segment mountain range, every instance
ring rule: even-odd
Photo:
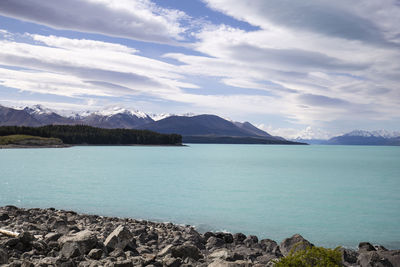
[[[163,133],[175,133],[183,135],[183,142],[204,143],[217,143],[284,144],[298,144],[298,142],[288,141],[281,137],[275,137],[247,122],[233,122],[214,115],[205,114],[201,115],[186,114],[181,116],[169,114],[155,114],[149,115],[139,111],[135,111],[117,107],[110,108],[94,112],[87,112],[71,114],[67,116],[63,116],[52,110],[46,108],[40,105],[29,107],[13,108],[0,106],[0,126],[40,126],[52,124],[67,125],[80,124],[103,128],[114,128],[143,129]]]
[[[400,132],[390,132],[385,130],[375,131],[355,130],[348,133],[338,136],[333,137],[327,140],[315,139],[303,139],[297,138],[292,141],[303,142],[310,144],[327,145],[373,145],[377,146],[381,145],[392,146],[400,146]]]

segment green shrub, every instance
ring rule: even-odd
[[[333,249],[329,249],[321,247],[309,247],[303,250],[295,251],[295,248],[285,257],[279,260],[275,261],[275,266],[278,267],[330,267],[342,266],[342,254],[339,247]]]

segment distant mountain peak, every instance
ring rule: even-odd
[[[145,113],[138,110],[132,110],[121,107],[115,106],[111,107],[109,107],[105,109],[98,111],[93,112],[93,114],[103,116],[113,116],[119,114],[124,114],[132,116],[135,116],[139,118],[148,118],[148,115]]]
[[[42,115],[44,114],[49,115],[54,113],[56,112],[52,110],[48,108],[47,108],[40,104],[35,104],[37,105],[29,106],[25,106],[15,109],[23,110],[32,115]]]
[[[367,131],[365,130],[354,130],[346,134],[343,135],[346,136],[351,136],[370,137],[374,137],[391,138],[398,137],[400,136],[400,132],[384,130]]]

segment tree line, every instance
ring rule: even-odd
[[[111,129],[99,128],[83,125],[49,125],[38,127],[14,126],[0,126],[0,136],[20,134],[44,137],[52,137],[61,139],[66,144],[74,144],[113,145],[128,144],[151,145],[174,145],[182,143],[182,136],[177,134],[162,134],[146,130],[120,129]]]

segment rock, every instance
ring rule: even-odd
[[[21,265],[21,267],[34,267],[34,264],[31,262],[27,260],[24,260]]]
[[[281,253],[285,256],[288,255],[291,250],[296,251],[303,250],[309,247],[311,247],[314,245],[305,239],[300,235],[298,234],[296,234],[292,236],[292,237],[284,239],[281,243],[280,245],[280,249]]]
[[[132,233],[124,226],[120,225],[107,237],[104,243],[104,244],[107,248],[108,249],[113,250],[117,248],[123,249],[132,241],[133,237]]]
[[[348,249],[343,249],[342,247],[342,261],[345,263],[349,263],[351,265],[355,264],[357,261],[358,253],[356,251]]]
[[[62,235],[63,234],[52,232],[47,234],[44,236],[44,240],[47,244],[48,243],[51,241],[57,241]]]
[[[8,262],[8,254],[6,250],[1,248],[0,249],[0,265],[3,264],[7,264]]]
[[[19,240],[23,245],[28,246],[31,244],[34,239],[34,236],[30,233],[25,231],[25,232],[20,233],[18,237]]]
[[[243,260],[244,258],[244,256],[239,254],[235,252],[233,252],[225,248],[221,249],[216,250],[207,257],[210,259],[221,259],[226,261],[230,261]]]
[[[133,265],[132,261],[128,260],[124,260],[126,261],[118,261],[112,264],[113,267],[133,267]]]
[[[203,258],[203,256],[200,251],[196,246],[190,245],[179,245],[181,246],[176,246],[172,248],[171,249],[171,255],[176,258],[178,257],[182,259],[189,258],[196,260],[198,260],[201,258]]]
[[[372,251],[376,251],[375,247],[373,245],[368,242],[361,242],[360,244],[359,242],[358,248],[359,252],[365,252]]]
[[[265,254],[267,255],[263,255],[256,258],[256,261],[261,264],[265,265],[266,264],[272,260],[277,258],[277,256],[273,254]]]
[[[0,221],[4,221],[9,219],[10,218],[8,214],[6,213],[0,213]]]
[[[368,252],[362,253],[358,256],[358,260],[357,262],[360,266],[365,267],[369,266],[374,267],[393,267],[393,266],[389,260],[385,257],[382,257],[382,255],[380,255],[375,251],[370,251]]]
[[[67,259],[73,258],[81,255],[81,251],[77,242],[66,242],[63,246],[60,252],[61,255]]]
[[[103,251],[100,249],[95,249],[97,248],[90,250],[89,254],[88,252],[88,257],[95,260],[99,260],[102,256],[103,255]]]
[[[374,247],[376,250],[377,251],[387,251],[389,250],[384,247],[385,246],[379,245],[374,245]]]
[[[243,242],[247,247],[253,247],[254,245],[258,243],[258,238],[256,236],[252,235],[248,236]]]
[[[169,267],[177,267],[181,266],[182,262],[183,261],[179,258],[174,258],[169,255],[165,256],[167,257],[164,257],[162,261],[164,266]]]
[[[92,232],[88,230],[84,230],[75,234],[63,236],[58,240],[59,243],[63,248],[66,243],[74,243],[77,245],[79,249],[81,254],[85,254],[89,253],[90,250],[95,247],[97,243],[97,239],[96,235]]]
[[[277,243],[273,240],[269,239],[264,239],[260,241],[260,243],[262,250],[268,253],[271,253],[279,257],[283,255],[282,254]]]
[[[215,260],[217,261],[213,261],[210,265],[209,263],[208,267],[249,267],[253,265],[251,262],[245,261],[239,261],[231,262],[220,260]]]
[[[253,260],[262,255],[262,251],[263,250],[259,249],[250,248],[244,245],[240,245],[240,246],[235,247],[234,252],[236,253],[245,259],[248,259]]]
[[[219,248],[225,245],[225,243],[223,239],[215,237],[216,236],[211,236],[213,237],[208,238],[206,245],[206,248],[209,249],[215,248]]]
[[[211,237],[215,237],[215,234],[211,232],[207,232],[203,234],[203,236],[206,242],[207,242],[207,240]]]
[[[238,244],[243,243],[243,242],[246,238],[246,235],[245,235],[241,233],[236,233],[235,235],[234,233],[233,239],[234,237],[234,242]]]
[[[175,246],[172,245],[168,245],[160,251],[157,255],[157,256],[161,257],[165,257],[164,256],[171,253],[171,249]]]

